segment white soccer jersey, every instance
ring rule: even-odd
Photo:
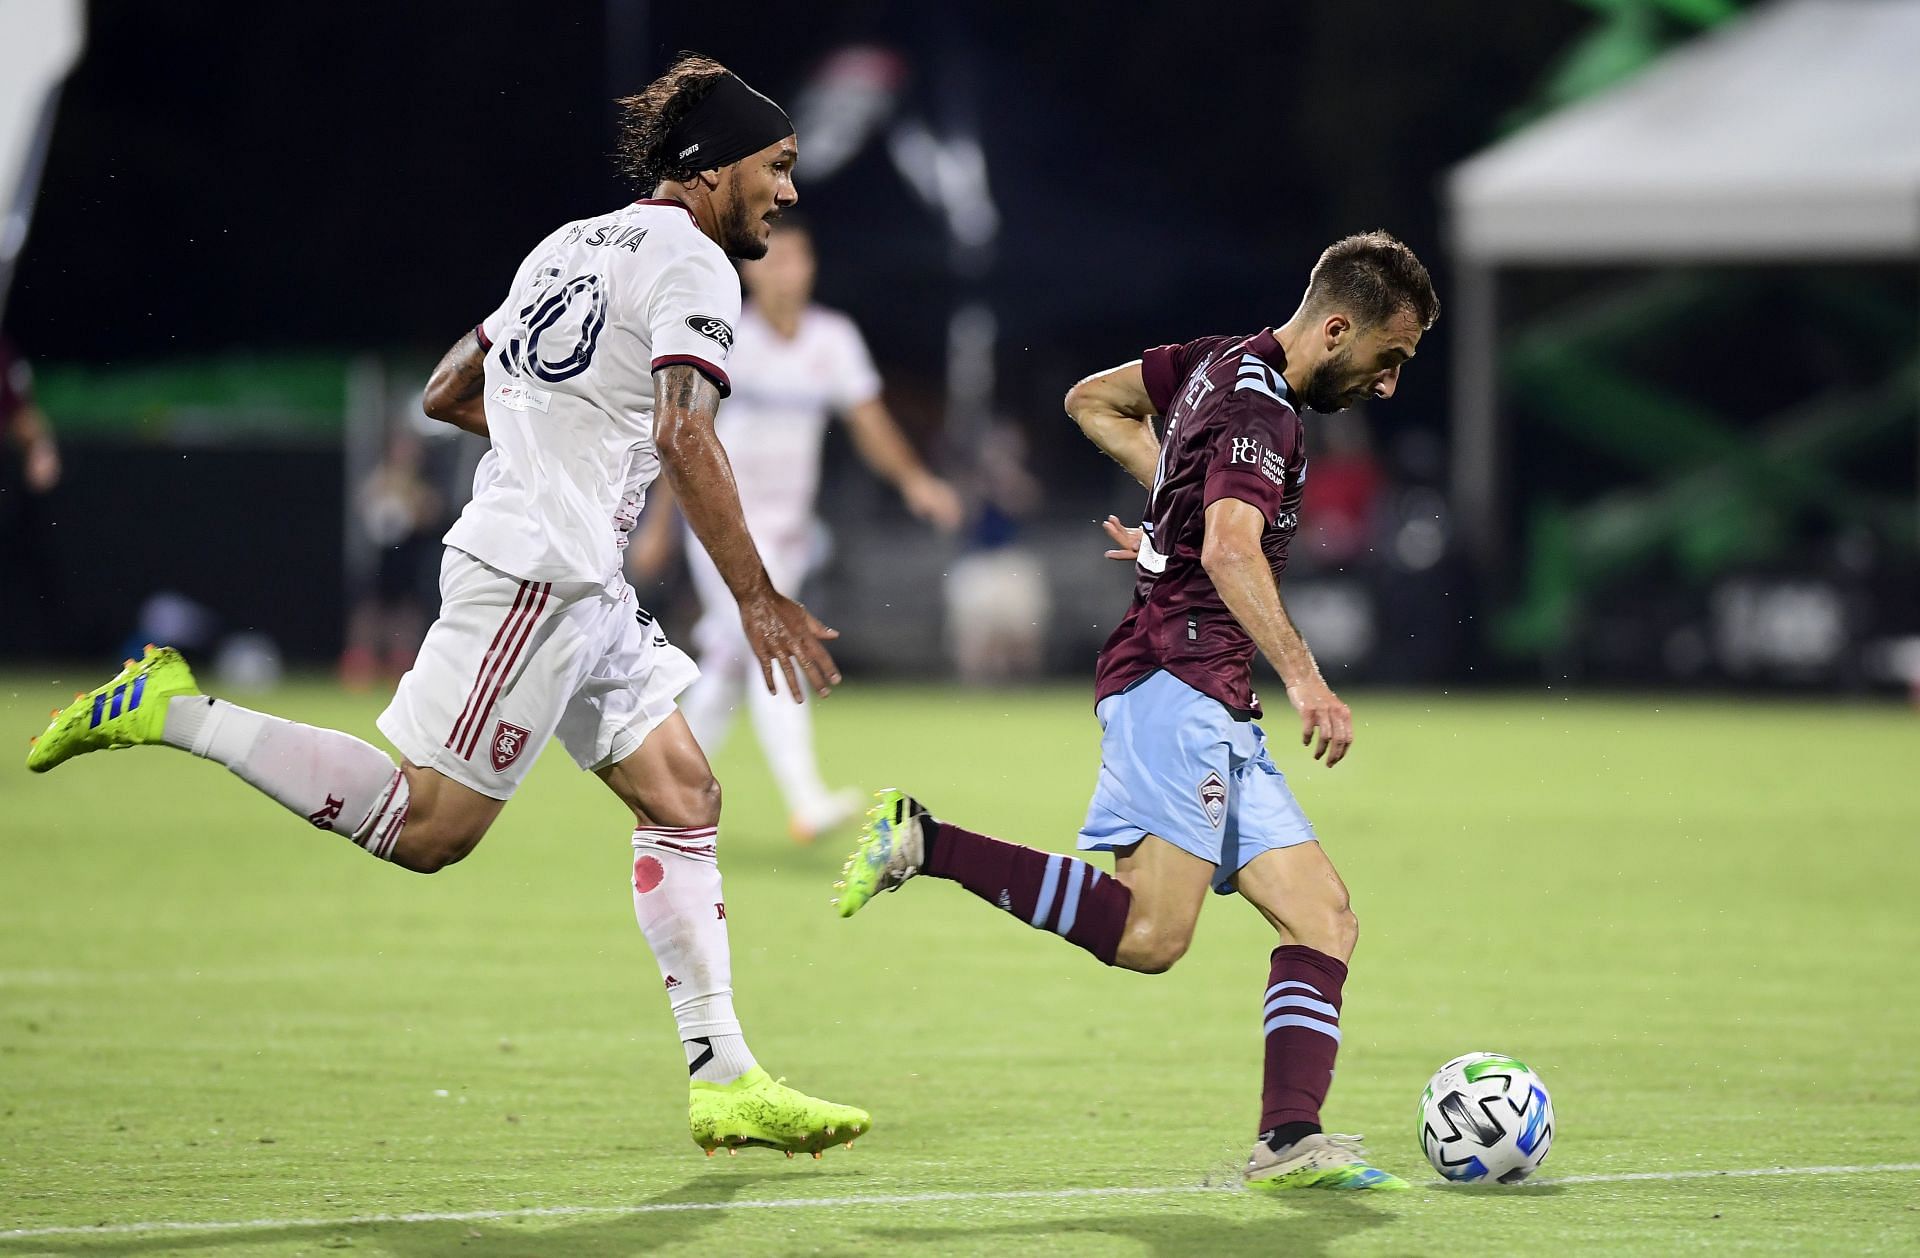
[[[492,443],[476,474],[474,496],[443,540],[505,573],[530,581],[618,581],[622,548],[660,466],[654,440],[653,370],[675,363],[694,364],[728,392],[727,362],[740,312],[739,278],[720,247],[700,232],[686,206],[671,200],[642,200],[605,215],[564,225],[525,257],[505,302],[476,329],[486,352],[484,404]]]
[[[784,338],[750,305],[739,321],[739,333],[731,362],[733,393],[715,425],[734,470],[749,531],[763,550],[803,544],[811,528],[820,472],[821,451],[828,419],[879,396],[882,385],[859,331],[849,317],[824,307],[808,306],[793,337]]]

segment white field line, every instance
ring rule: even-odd
[[[1613,1183],[1811,1175],[1830,1175],[1920,1172],[1920,1162],[1832,1166],[1747,1168],[1742,1169],[1576,1175],[1524,1181],[1519,1187]],[[1448,1188],[1456,1185],[1436,1185]]]
[[[1039,1201],[1192,1195],[1242,1191],[1236,1186],[1208,1187],[1182,1186],[925,1193],[703,1202],[654,1203],[626,1206],[563,1206],[448,1212],[415,1212],[323,1218],[294,1218],[199,1222],[161,1221],[83,1226],[56,1226],[0,1230],[0,1241],[38,1237],[170,1233],[207,1233],[304,1228],[334,1228],[386,1224],[472,1222],[529,1219],[636,1216],[659,1213],[844,1208],[998,1201]],[[1541,1186],[1755,1177],[1909,1173],[1920,1172],[1920,1162],[1903,1163],[1578,1175],[1529,1181],[1515,1190]],[[1425,1186],[1440,1189],[1467,1187],[1442,1182]]]

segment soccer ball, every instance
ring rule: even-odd
[[[1464,1055],[1447,1062],[1431,1078],[1421,1099],[1418,1134],[1422,1150],[1435,1170],[1449,1181],[1518,1183],[1532,1173],[1548,1155],[1554,1131],[1553,1107],[1543,1082],[1525,1063],[1501,1054],[1480,1052]]]

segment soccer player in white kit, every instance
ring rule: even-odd
[[[445,537],[441,612],[378,725],[405,757],[399,768],[380,750],[347,734],[293,723],[202,695],[177,651],[156,648],[57,716],[28,759],[41,772],[87,750],[164,743],[219,762],[310,822],[404,868],[430,873],[467,856],[554,736],[581,767],[597,773],[631,810],[635,915],[660,967],[688,1058],[691,1135],[706,1151],[750,1145],[813,1153],[866,1131],[869,1115],[786,1088],[755,1063],[733,1008],[726,912],[715,856],[721,792],[674,701],[696,670],[635,602],[620,557],[650,485],[663,473],[738,604],[743,634],[770,688],[777,669],[793,695],[841,680],[822,641],[836,635],[775,588],[753,547],[714,424],[739,314],[739,287],[728,258],[761,256],[776,216],[793,202],[794,130],[781,109],[714,62],[688,55],[638,95],[624,100],[623,159],[650,196],[612,212],[561,226],[525,257],[501,306],[447,352],[426,389],[428,414],[491,438],[466,510]]]
[[[859,330],[847,315],[811,302],[817,264],[809,231],[797,219],[784,218],[775,225],[765,256],[741,266],[749,298],[728,365],[734,390],[715,427],[732,465],[748,527],[777,590],[798,595],[816,555],[820,523],[815,515],[824,439],[830,417],[843,417],[858,453],[872,471],[897,489],[911,513],[948,533],[959,526],[964,511],[953,487],[927,470],[881,400],[881,382]],[[858,791],[827,788],[815,755],[810,706],[753,684],[754,660],[721,571],[701,548],[688,545],[688,567],[704,612],[694,631],[701,675],[685,696],[681,707],[697,740],[710,756],[720,749],[743,696],[763,754],[786,803],[792,837],[804,843],[860,814],[865,802]],[[646,579],[663,569],[676,539],[671,497],[660,497],[641,526],[635,568]]]

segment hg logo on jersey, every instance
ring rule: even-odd
[[[1258,440],[1251,438],[1232,438],[1230,462],[1236,464],[1260,465],[1263,448]]]
[[[497,726],[490,749],[490,764],[495,773],[503,772],[517,759],[531,733],[526,729],[501,721]]]
[[[686,325],[693,331],[716,342],[725,350],[730,351],[734,338],[733,329],[724,321],[712,316],[690,315],[685,320]]]

